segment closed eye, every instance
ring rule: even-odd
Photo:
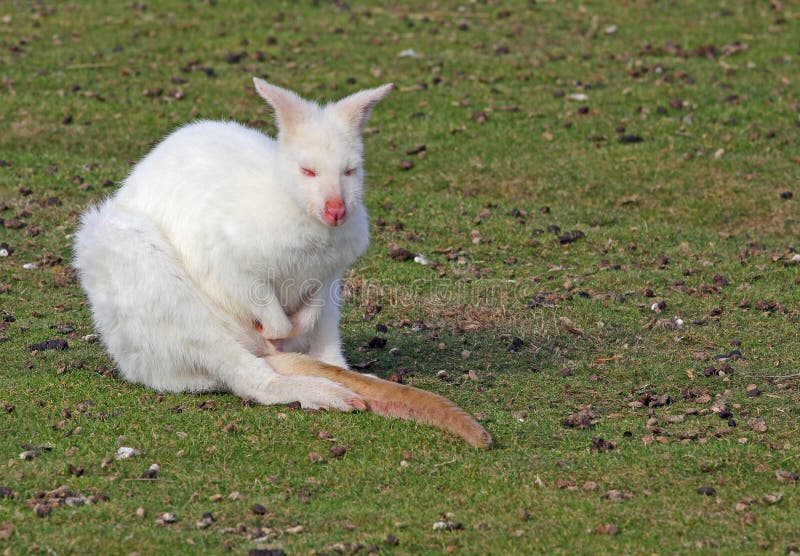
[[[308,177],[316,177],[317,175],[316,171],[312,169],[304,167],[301,167],[301,170],[304,175]]]
[[[346,170],[345,168],[344,175],[347,176],[353,176],[356,172],[356,168],[347,168]]]

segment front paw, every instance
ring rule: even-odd
[[[321,313],[321,309],[310,305],[306,305],[288,317],[291,324],[291,330],[288,337],[295,337],[304,335],[310,332],[314,327],[318,321]]]

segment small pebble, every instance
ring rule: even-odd
[[[155,521],[158,523],[165,524],[169,524],[177,522],[177,516],[173,513],[169,512],[165,512]]]
[[[139,450],[131,447],[126,447],[124,446],[119,448],[115,455],[115,459],[120,460],[129,458],[135,456],[142,454]]]
[[[199,529],[207,529],[212,525],[214,521],[214,516],[209,512],[205,512],[199,520],[196,521],[196,527]]]

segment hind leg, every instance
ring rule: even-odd
[[[186,274],[170,246],[153,224],[143,217],[107,203],[86,213],[76,237],[75,264],[90,302],[95,323],[109,352],[116,361],[123,377],[161,391],[193,392],[224,389],[267,405],[299,401],[303,407],[349,409],[357,396],[349,390],[327,379],[281,376],[267,362],[245,349],[244,336],[253,332],[248,328],[246,332],[224,312],[206,298]]]

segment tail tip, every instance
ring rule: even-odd
[[[486,430],[481,427],[481,429],[474,437],[470,439],[470,443],[476,448],[483,450],[489,450],[493,447],[494,443],[492,438],[490,434]]]

